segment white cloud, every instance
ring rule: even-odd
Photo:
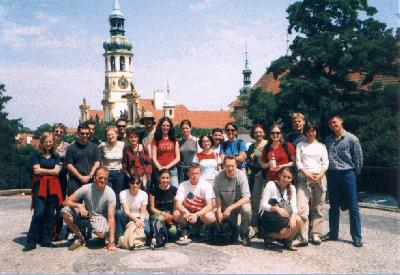
[[[191,4],[190,3],[189,8],[194,11],[199,11],[208,8],[217,4],[222,1],[218,0],[201,0],[201,1],[195,4]]]
[[[52,16],[49,15],[42,11],[38,11],[34,12],[36,19],[49,22],[49,23],[56,24],[60,22],[60,18],[59,18]]]

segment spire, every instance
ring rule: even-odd
[[[167,87],[166,87],[168,98],[169,98],[170,93],[169,82],[167,79]]]
[[[241,95],[248,92],[250,90],[251,86],[251,77],[252,71],[249,69],[248,60],[247,41],[245,45],[245,67],[243,71],[242,70],[243,76],[243,86],[239,91]]]
[[[245,49],[245,70],[249,69],[248,68],[248,57],[247,46],[247,42],[246,40]]]
[[[111,36],[120,35],[124,36],[124,16],[121,11],[120,8],[119,2],[118,0],[114,0],[114,3],[113,10],[109,17],[110,27],[110,32]]]
[[[111,15],[119,16],[117,15],[122,16],[123,16],[123,15],[120,10],[119,0],[118,2],[118,0],[114,0],[113,13],[112,11]]]

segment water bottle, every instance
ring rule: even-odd
[[[273,152],[270,160],[269,162],[270,168],[270,169],[273,168],[277,167],[276,166],[276,160],[274,155]]]

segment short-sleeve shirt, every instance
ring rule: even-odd
[[[287,143],[286,142],[289,155],[289,157],[280,143],[275,149],[271,146],[268,152],[266,152],[266,150],[263,151],[261,159],[263,162],[268,163],[269,161],[272,157],[273,154],[274,156],[276,161],[276,165],[282,165],[291,162],[291,159],[295,157],[295,150],[292,144],[291,143]],[[267,180],[269,181],[278,180],[279,176],[279,171],[274,171],[268,170],[267,176]]]
[[[190,165],[193,161],[193,159],[195,155],[198,151],[198,139],[195,137],[190,138],[192,139],[184,140],[183,138],[179,140],[180,153],[181,161],[182,162],[186,165]]]
[[[125,143],[121,141],[117,141],[116,145],[112,146],[111,144],[104,142],[102,142],[99,146],[99,147],[104,165],[110,170],[118,170],[122,169],[122,164],[123,152],[125,144]]]
[[[51,155],[51,156],[47,158],[43,156],[42,156],[37,152],[33,152],[31,159],[32,166],[35,165],[39,164],[41,169],[42,168],[47,169],[51,169],[55,168],[56,165],[60,165],[60,159],[58,155]]]
[[[247,148],[245,142],[239,139],[236,139],[232,141],[230,140],[228,140],[221,144],[220,149],[220,154],[222,154],[226,156],[232,156],[236,157],[238,156],[240,152],[247,152]],[[238,168],[245,168],[245,164],[243,163],[241,163]],[[238,145],[239,143],[239,147]]]
[[[146,205],[148,204],[148,197],[147,193],[142,190],[139,190],[138,195],[134,196],[130,194],[129,189],[127,189],[122,191],[119,195],[121,204],[123,203],[127,205],[129,209],[130,213],[131,213],[137,216],[140,216],[140,209],[143,204]]]
[[[63,140],[57,148],[56,146],[56,153],[59,155],[61,163],[64,163],[65,161],[65,157],[67,149],[70,144],[68,142],[64,141]]]
[[[307,141],[307,137],[303,134],[300,134],[293,132],[286,137],[285,141],[290,143],[295,147],[301,142],[305,142]]]
[[[153,197],[154,195],[154,200],[155,208],[161,211],[173,213],[174,207],[174,200],[177,192],[177,188],[174,186],[170,185],[168,189],[164,190],[160,188],[157,186],[153,187],[150,193]]]
[[[90,184],[86,184],[82,186],[77,190],[73,194],[79,202],[84,202],[86,210],[90,211],[95,215],[101,215],[107,218],[108,216],[108,208],[110,204],[115,206],[116,202],[116,197],[114,191],[109,186],[105,186],[105,190],[100,190],[96,188],[95,184],[91,183]]]
[[[170,163],[175,159],[175,142],[168,139],[162,139],[158,142],[158,146],[155,139],[153,139],[152,144],[152,146],[156,146],[157,150],[157,160],[161,166],[166,166]]]
[[[201,172],[201,176],[200,178],[204,180],[211,180],[213,181],[215,177],[218,172],[218,167],[221,163],[221,159],[220,158],[215,152],[211,151],[211,152],[212,153],[208,154],[202,152],[198,153],[194,156],[193,161],[194,163],[198,163],[200,164]]]
[[[77,141],[76,141],[67,148],[65,160],[66,164],[72,164],[78,171],[82,175],[88,175],[90,172],[95,162],[101,161],[101,156],[100,151],[97,145],[91,142],[87,142],[86,144],[82,144]]]
[[[242,198],[250,198],[250,191],[247,176],[241,170],[237,169],[234,177],[228,177],[224,170],[218,173],[219,174],[215,177],[214,184],[214,189],[215,195],[221,199],[222,210],[224,210],[231,205],[235,203]]]
[[[176,201],[182,201],[183,206],[187,209],[192,213],[199,211],[206,206],[206,201],[210,199],[214,199],[215,195],[211,183],[200,179],[196,185],[192,185],[189,180],[181,183],[178,188],[176,196]]]

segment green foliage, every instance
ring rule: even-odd
[[[270,123],[276,119],[277,106],[276,97],[271,93],[263,91],[260,87],[251,91],[249,95],[243,96],[240,99],[242,103],[247,110],[248,117],[252,119],[253,123],[259,123],[265,125]]]
[[[50,123],[47,123],[40,125],[36,130],[34,133],[34,138],[39,139],[41,135],[45,132],[52,132],[52,125],[48,124]]]

